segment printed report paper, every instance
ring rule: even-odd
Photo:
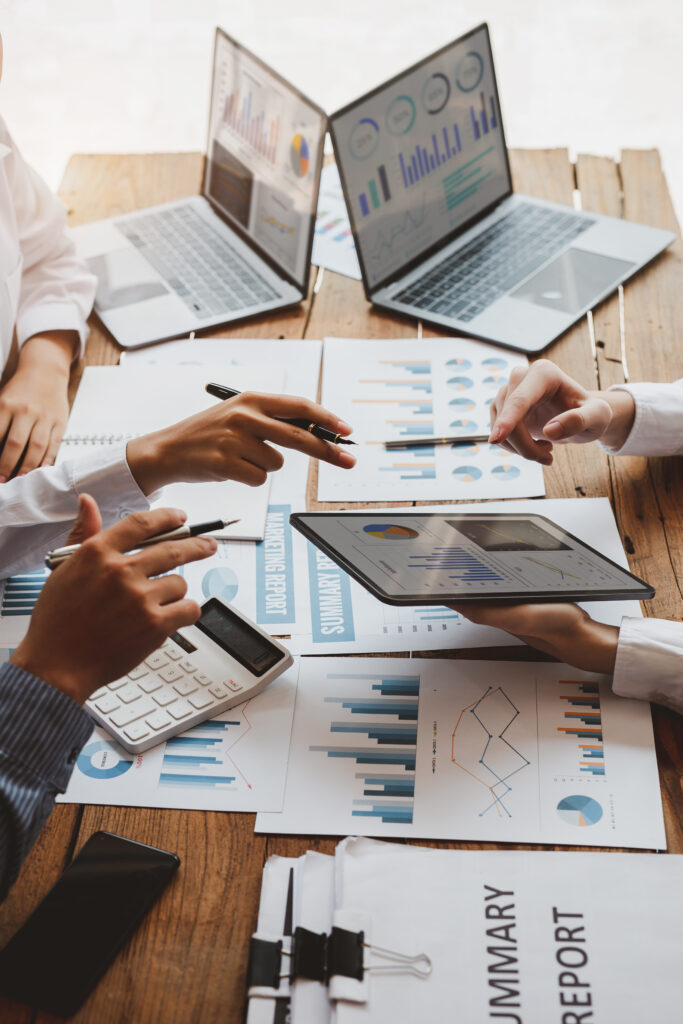
[[[528,366],[527,358],[500,348],[463,338],[391,339],[385,340],[326,338],[323,346],[322,403],[353,426],[358,463],[354,469],[340,475],[321,463],[318,481],[319,501],[403,501],[460,500],[544,495],[542,466],[511,454],[499,446],[472,442],[440,446],[387,450],[382,442],[429,437],[478,435],[489,432],[491,402],[514,366]]]
[[[608,678],[556,664],[409,659],[301,658],[284,805],[281,814],[259,814],[257,831],[337,835],[359,832],[374,836],[623,847],[662,849],[666,843],[649,704],[614,696]]]
[[[282,806],[296,685],[297,671],[295,665],[257,696],[140,754],[130,754],[98,726],[79,754],[68,788],[56,800],[71,803],[232,811],[276,810]]]

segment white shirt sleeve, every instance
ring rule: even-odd
[[[0,144],[9,149],[2,162],[2,170],[6,180],[8,208],[1,213],[8,222],[6,226],[19,249],[22,261],[21,287],[16,318],[17,339],[20,346],[33,335],[50,330],[73,330],[79,333],[82,351],[88,332],[86,321],[91,310],[96,288],[96,279],[76,257],[74,244],[66,234],[66,210],[42,179],[24,160],[4,124],[0,118]]]
[[[663,619],[623,617],[620,629],[613,681],[613,691],[620,696],[651,701],[668,706],[683,715],[683,623]]]
[[[635,417],[630,433],[621,448],[613,448],[603,445],[605,452],[614,455],[642,455],[667,456],[683,454],[683,378],[673,383],[639,383],[627,385],[616,385],[608,390],[624,390],[631,393],[635,402]]]
[[[133,511],[146,510],[151,506],[131,474],[125,455],[125,441],[105,452],[101,448],[91,454],[50,467],[36,469],[24,476],[15,478],[0,486],[0,578],[43,567],[46,551],[64,544],[77,512],[78,497],[82,492],[92,495],[98,503],[105,527]]]

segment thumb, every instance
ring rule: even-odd
[[[609,425],[611,417],[610,407],[604,400],[596,398],[581,403],[579,407],[567,411],[555,417],[545,425],[543,432],[546,438],[554,442],[575,438],[583,440],[592,440],[601,436]]]
[[[102,518],[97,504],[93,497],[87,494],[82,494],[79,496],[77,517],[67,539],[67,544],[75,544],[82,543],[102,529]]]

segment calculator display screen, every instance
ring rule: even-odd
[[[230,609],[216,599],[210,599],[203,607],[199,620],[195,623],[196,627],[254,675],[260,677],[277,664],[283,657],[282,651]]]

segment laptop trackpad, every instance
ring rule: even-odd
[[[512,293],[512,297],[567,313],[576,313],[588,306],[611,285],[615,285],[634,264],[629,262],[570,247],[548,265]]]
[[[96,297],[96,307],[100,312],[128,306],[167,294],[168,290],[147,260],[131,245],[88,258],[86,262],[89,269],[97,276],[98,282]]]

